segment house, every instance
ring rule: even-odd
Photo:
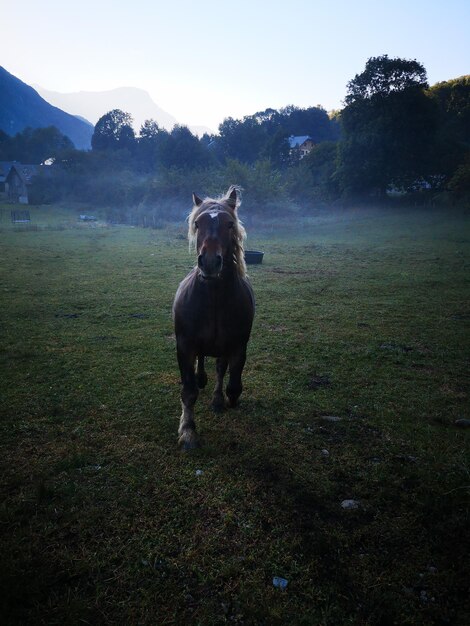
[[[15,162],[11,166],[5,180],[5,191],[8,202],[14,203],[27,204],[29,203],[28,194],[28,188],[30,185],[34,176],[38,174],[40,166],[23,164]]]
[[[291,135],[288,139],[290,151],[290,155],[297,153],[300,159],[304,158],[311,151],[314,146],[313,141],[310,136],[295,136]]]
[[[5,200],[6,196],[6,178],[11,168],[14,163],[13,161],[0,161],[0,198]]]

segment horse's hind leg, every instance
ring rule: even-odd
[[[229,380],[227,385],[226,392],[229,402],[229,406],[234,407],[237,405],[238,399],[241,394],[243,389],[241,379],[242,372],[246,361],[246,346],[242,347],[237,352],[230,356],[229,361]]]
[[[181,394],[182,412],[178,431],[179,437],[178,443],[185,451],[199,446],[194,419],[194,406],[198,396],[198,385],[197,387],[194,365],[195,358],[189,356],[178,350],[177,352],[178,362],[181,374],[182,384],[183,385]]]
[[[207,384],[207,375],[205,371],[204,364],[204,356],[199,355],[197,359],[197,384],[200,389],[204,389]]]
[[[216,412],[222,412],[225,408],[225,401],[223,393],[223,380],[227,369],[228,363],[228,359],[221,357],[216,359],[216,363],[217,381],[214,390],[211,405],[212,409]]]

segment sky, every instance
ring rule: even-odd
[[[186,125],[206,125],[215,131],[226,117],[240,118],[268,108],[280,108],[289,104],[304,107],[321,105],[327,110],[341,108],[348,81],[363,71],[367,58],[384,55],[418,60],[426,68],[430,85],[470,73],[470,0],[464,0],[347,0],[80,0],[23,0],[18,3],[2,0],[2,30],[0,38],[0,65],[26,83],[61,92],[98,91],[127,86],[145,88],[157,104]]]

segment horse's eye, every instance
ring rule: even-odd
[[[194,224],[195,229],[198,229],[198,223],[197,220]]]
[[[234,227],[234,222],[229,222],[228,224],[228,228],[231,229]]]

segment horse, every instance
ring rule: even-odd
[[[247,344],[249,340],[255,311],[255,302],[252,288],[247,278],[243,244],[247,234],[238,216],[238,209],[241,202],[239,188],[231,185],[226,194],[216,199],[208,198],[203,200],[193,193],[193,207],[188,217],[188,237],[190,248],[195,248],[197,255],[197,264],[178,286],[173,305],[173,316],[176,340],[177,359],[181,376],[182,387],[181,396],[182,411],[178,432],[179,437],[178,444],[184,451],[200,446],[194,419],[194,408],[199,391],[207,385],[207,375],[204,368],[204,357],[215,357],[217,378],[211,402],[212,409],[216,412],[223,411],[226,405],[223,390],[224,375],[229,368],[229,380],[225,391],[230,408],[236,406],[242,391],[241,378],[246,359]]]

